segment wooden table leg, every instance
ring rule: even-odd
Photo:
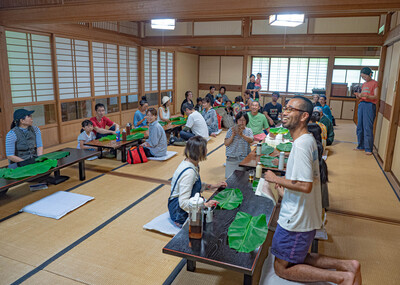
[[[121,149],[121,162],[125,163],[127,159],[126,158],[127,154],[126,156],[126,148],[124,145]]]
[[[243,284],[246,285],[251,285],[252,283],[252,276],[250,275],[244,274],[244,279]]]
[[[86,161],[83,160],[79,161],[79,175],[80,181],[86,180],[85,179],[85,162]]]
[[[187,261],[187,271],[189,271],[194,272],[196,268],[196,261],[188,260]]]
[[[99,154],[98,158],[101,159],[103,158],[102,151],[102,147],[97,147],[98,151],[100,151],[100,156]]]

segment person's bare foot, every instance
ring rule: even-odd
[[[216,137],[217,135],[214,133],[211,134],[212,137]]]
[[[364,151],[364,149],[354,148],[356,149],[352,149],[355,151]]]
[[[343,274],[341,274],[343,279],[342,282],[339,282],[338,285],[354,285],[355,283],[354,284],[355,280],[355,276],[354,273],[350,272],[340,272]]]
[[[365,154],[369,156],[372,155],[372,152],[365,152]]]

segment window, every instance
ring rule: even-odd
[[[328,64],[328,58],[285,58],[263,57],[252,57],[252,72],[255,76],[258,72],[262,73],[261,89],[265,91],[275,91],[299,93],[312,93],[312,89],[317,88],[325,88],[326,84],[326,79]]]
[[[370,67],[373,72],[372,78],[377,81],[378,77],[378,71],[380,59],[368,58],[335,58],[335,63],[333,71],[332,82],[335,83],[346,83],[350,86],[355,83],[362,83],[364,82],[360,76],[360,72],[362,68],[367,66]]]
[[[122,110],[127,110],[134,109],[138,107],[138,95],[130,95],[126,96],[121,96],[121,106]]]
[[[100,103],[104,104],[106,113],[107,114],[118,112],[119,112],[118,97],[109,97],[111,98],[106,98],[96,99],[96,100],[95,104]]]
[[[138,55],[136,47],[131,47],[119,46],[119,62],[120,82],[121,94],[132,93],[138,93]]]
[[[60,100],[66,99],[87,97],[91,97],[90,71],[89,52],[88,41],[83,41],[72,39],[56,37],[56,51],[57,65]]]
[[[285,92],[287,89],[287,81],[288,69],[289,59],[287,58],[271,58],[271,62],[269,80],[270,78],[269,85],[269,90],[274,91],[281,91]]]
[[[62,120],[63,122],[80,119],[92,117],[91,106],[91,100],[83,100],[81,101],[69,102],[65,102],[61,103],[61,108]]]
[[[165,52],[161,51],[160,54],[160,90],[166,90],[173,89],[173,53],[171,52]]]
[[[312,89],[325,89],[326,87],[326,81],[328,65],[328,58],[310,58],[309,64],[309,68],[307,82],[307,88],[306,92],[308,93],[312,93]]]
[[[252,74],[257,75],[255,74],[260,73],[262,74],[261,83],[261,89],[264,90],[269,90],[268,86],[269,78],[269,70],[270,58],[262,57],[253,57],[252,72]]]
[[[102,43],[92,42],[93,56],[93,62],[94,82],[95,96],[114,95],[119,94],[118,77],[118,62],[117,45]]]
[[[42,126],[50,124],[54,124],[57,122],[57,118],[55,104],[43,104],[45,105],[40,105],[24,106],[23,108],[27,110],[34,111],[36,111],[32,114],[33,120],[33,124],[36,126]],[[14,111],[21,108],[22,107],[13,107]]]
[[[295,92],[295,93],[299,92],[303,93],[306,89],[307,78],[308,64],[309,59],[307,58],[291,58],[290,61],[289,75],[288,88],[288,92]]]
[[[146,99],[148,103],[149,106],[158,105],[159,101],[158,103],[158,93],[147,93],[146,95]]]
[[[158,89],[158,51],[156,50],[144,49],[144,78],[145,90],[146,92],[151,91],[157,91]]]
[[[374,66],[378,67],[379,65],[380,59],[378,58],[335,58],[334,65],[351,66],[367,66],[371,67]]]
[[[52,62],[49,36],[40,35],[10,31],[6,31],[6,39],[9,68],[11,91],[12,99],[12,103],[27,103],[47,101],[54,101],[54,96],[53,75]]]

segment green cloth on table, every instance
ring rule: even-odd
[[[138,128],[131,129],[131,131],[129,132],[133,133],[137,132],[146,131],[149,129],[144,127],[140,127]]]
[[[53,159],[57,160],[67,156],[71,153],[70,152],[64,151],[57,151],[59,152],[54,152],[42,155],[35,159],[35,161],[40,162],[49,159]]]
[[[12,179],[14,180],[26,178],[38,175],[38,174],[42,174],[57,166],[57,160],[55,159],[47,159],[47,160],[24,166],[20,167],[15,168],[17,169],[4,168],[0,169],[0,177],[4,177],[6,179]]]
[[[116,140],[116,135],[109,135],[104,137],[103,137],[98,140],[102,142],[106,141],[109,141]]]
[[[127,137],[127,141],[137,140],[140,139],[144,138],[144,134],[142,133],[135,133],[137,134],[129,135]]]

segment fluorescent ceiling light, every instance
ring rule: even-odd
[[[175,30],[175,19],[153,19],[155,20],[151,20],[151,28],[154,29]]]
[[[274,15],[270,15],[269,20],[269,24],[274,26],[278,26],[295,27],[303,23],[304,23],[304,14],[278,14]]]

